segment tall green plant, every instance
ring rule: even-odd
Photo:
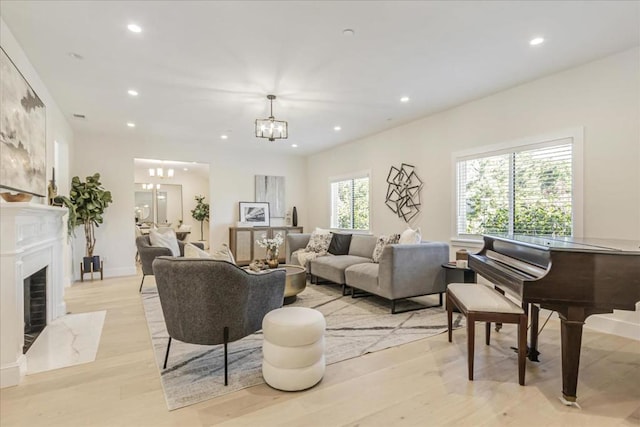
[[[84,228],[86,243],[86,256],[92,258],[96,242],[94,227],[99,227],[103,222],[103,215],[105,210],[112,201],[111,191],[104,190],[100,181],[100,174],[96,173],[92,176],[86,177],[86,181],[83,182],[76,176],[72,178],[70,194],[68,198],[64,196],[57,197],[56,201],[64,205],[69,209],[68,224],[68,230],[69,234],[73,234],[76,227],[83,226]]]
[[[192,217],[196,220],[200,222],[201,234],[201,241],[204,240],[203,235],[203,229],[204,221],[209,221],[209,208],[210,208],[208,203],[204,202],[205,196],[198,195],[194,197],[197,202],[196,207],[191,211]]]

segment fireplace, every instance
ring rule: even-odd
[[[64,300],[64,253],[66,236],[63,218],[68,209],[31,203],[0,203],[0,273],[0,386],[5,387],[19,384],[22,377],[26,372],[26,359],[24,353],[30,344],[29,339],[25,335],[27,324],[31,330],[41,330],[53,320],[65,314],[67,309]],[[28,296],[26,283],[28,281]]]
[[[46,293],[47,276],[46,271],[46,267],[24,279],[24,340],[23,353],[26,354],[28,350],[47,324],[46,317],[46,306],[47,302]]]

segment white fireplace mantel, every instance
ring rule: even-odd
[[[38,203],[0,203],[0,380],[0,387],[17,385],[26,371],[26,359],[22,353],[24,342],[24,279],[47,266],[47,311],[46,316],[47,324],[66,313],[66,306],[64,300],[64,283],[63,252],[66,238],[63,217],[68,212],[66,208],[46,206]]]

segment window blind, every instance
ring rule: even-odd
[[[475,235],[497,233],[511,233],[533,235],[549,235],[568,236],[572,235],[572,160],[573,153],[571,139],[556,140],[497,154],[490,153],[463,159],[457,161],[457,229],[459,235]]]

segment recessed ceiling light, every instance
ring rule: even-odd
[[[224,134],[219,137],[224,140],[228,139],[228,135]]]
[[[129,24],[127,27],[131,32],[138,33],[142,32],[142,28],[139,26],[135,24]]]
[[[409,102],[410,98],[408,96],[404,96],[400,98],[400,101],[404,103]]]
[[[129,95],[132,96],[138,96],[139,92],[133,89],[129,89],[128,92]]]
[[[296,144],[292,144],[291,147],[296,148],[299,146]]]
[[[541,37],[537,37],[532,39],[531,39],[529,43],[532,46],[534,46],[542,44],[545,40],[545,39]]]
[[[137,125],[135,123],[131,122],[127,122],[127,126],[131,128],[133,128]]]
[[[352,29],[344,29],[342,32],[343,35],[346,36],[353,36],[355,35],[355,31]]]
[[[334,131],[339,131],[341,130],[341,126],[334,126]]]

